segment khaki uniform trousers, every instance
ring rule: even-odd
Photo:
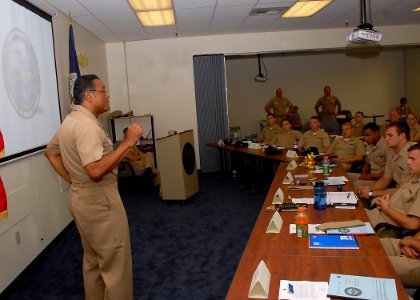
[[[106,184],[86,183],[73,183],[69,189],[68,204],[70,212],[74,218],[81,237],[84,250],[83,265],[83,273],[85,292],[85,299],[90,300],[106,299],[111,300],[129,300],[133,298],[132,263],[130,240],[127,216],[118,191],[116,182]]]
[[[409,287],[416,288],[420,286],[420,259],[414,259],[401,255],[401,251],[399,245],[399,239],[391,238],[381,238],[380,240],[396,272],[400,278],[402,282],[405,287]]]

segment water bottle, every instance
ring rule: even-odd
[[[298,145],[297,140],[294,140],[293,145],[293,150],[297,152],[298,150]]]
[[[298,208],[297,213],[295,217],[296,228],[296,232],[297,238],[308,238],[308,218],[307,211],[306,207],[301,206],[299,207]]]
[[[323,157],[322,165],[323,169],[323,174],[325,175],[329,175],[330,173],[330,161],[327,155]]]
[[[326,200],[326,188],[323,181],[318,181],[316,183],[315,181],[314,192],[314,206],[316,210],[325,210],[327,205]]]

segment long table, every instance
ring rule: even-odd
[[[271,273],[269,299],[278,299],[279,285],[281,279],[292,280],[329,281],[330,273],[337,273],[366,276],[390,278],[395,278],[399,299],[409,299],[402,284],[394,270],[377,236],[375,235],[357,237],[360,249],[356,250],[318,249],[310,249],[307,239],[300,240],[293,234],[289,234],[289,224],[294,223],[295,212],[280,212],[284,223],[279,234],[270,234],[264,233],[274,213],[266,211],[266,207],[272,204],[273,198],[278,188],[282,187],[287,202],[289,194],[292,197],[312,197],[313,190],[288,190],[286,185],[281,184],[286,173],[286,167],[287,163],[283,162],[280,166],[268,193],[241,259],[227,295],[227,299],[247,299],[252,276],[260,261],[264,260]],[[323,211],[316,211],[312,205],[308,206],[309,223],[315,224],[331,221],[340,221],[358,219],[362,221],[369,221],[361,204],[354,210],[340,209],[329,207]],[[303,167],[298,167],[291,174],[300,174],[307,173],[311,176],[315,176]],[[341,168],[334,168],[331,176],[345,175]],[[347,191],[352,190],[351,182],[347,182],[342,190]],[[329,191],[334,191],[335,187],[328,187]],[[317,177],[323,177],[323,174],[316,174]]]

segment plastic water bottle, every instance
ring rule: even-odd
[[[318,181],[316,183],[315,181],[314,192],[314,206],[316,210],[325,210],[327,205],[326,200],[326,188],[323,181]]]
[[[298,150],[298,145],[297,140],[294,140],[293,145],[293,150],[297,152]]]
[[[297,238],[308,238],[308,218],[307,211],[306,207],[301,206],[299,207],[298,208],[297,213],[295,217],[296,228],[296,232]]]
[[[330,173],[330,161],[328,156],[327,155],[323,157],[322,165],[323,169],[323,174],[325,175],[329,175]]]

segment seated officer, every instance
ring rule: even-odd
[[[381,136],[385,137],[386,135],[386,130],[390,123],[394,122],[398,122],[401,121],[401,116],[397,109],[395,108],[394,108],[390,110],[389,115],[389,123],[388,121],[384,124],[380,125],[380,132]]]
[[[397,274],[405,287],[412,288],[416,288],[420,286],[420,231],[413,237],[404,237],[403,239],[387,238],[381,238],[380,240]]]
[[[342,125],[342,137],[337,137],[334,141],[329,148],[327,153],[331,155],[337,155],[337,158],[332,159],[342,164],[343,169],[346,171],[350,171],[352,163],[358,161],[362,161],[365,153],[365,147],[363,143],[359,138],[352,136],[352,127],[351,123],[347,122]]]
[[[384,175],[372,185],[368,186],[362,186],[357,189],[357,192],[360,198],[365,199],[372,199],[372,198],[394,193],[398,188],[388,188],[394,181],[397,185],[397,187],[401,187],[406,183],[410,182],[417,175],[413,175],[408,169],[406,163],[408,155],[407,149],[414,143],[409,142],[408,138],[410,135],[408,125],[404,122],[392,122],[387,129],[387,132],[385,140],[388,148],[387,151],[386,165]]]
[[[160,186],[160,176],[158,171],[154,165],[153,155],[152,152],[142,153],[135,144],[130,150],[126,156],[126,160],[130,163],[134,170],[137,175],[142,176],[140,175],[149,176],[153,178],[153,182],[155,186]],[[123,130],[124,138],[127,131],[127,127]]]
[[[301,151],[310,147],[316,147],[319,152],[326,152],[326,151],[330,145],[330,141],[328,135],[324,130],[320,128],[320,123],[321,125],[320,119],[316,116],[312,116],[309,123],[310,129],[304,133],[299,141],[299,150]]]
[[[363,136],[363,126],[365,125],[364,122],[364,116],[363,112],[359,111],[355,113],[355,115],[354,119],[355,123],[353,126],[352,136],[359,137]]]
[[[384,138],[380,136],[379,127],[375,122],[371,122],[366,124],[363,128],[363,132],[364,140],[366,144],[365,163],[360,174],[352,173],[356,176],[352,178],[352,181],[355,189],[361,186],[368,186],[373,184],[383,176],[386,164],[387,148],[386,143]]]
[[[409,112],[406,117],[406,121],[410,128],[410,141],[413,142],[420,142],[420,124],[416,123],[418,122],[417,115],[413,112]]]
[[[302,133],[296,130],[293,130],[292,127],[291,120],[287,118],[283,118],[281,122],[281,125],[283,132],[278,135],[276,141],[275,140],[275,145],[280,146],[287,148],[292,148],[294,143],[294,142],[298,142],[302,135]]]
[[[407,229],[416,230],[420,230],[420,148],[420,144],[415,144],[408,148],[408,158],[406,161],[407,167],[414,178],[402,186],[390,197],[390,194],[386,194],[376,199],[376,203],[377,207],[371,210],[365,209],[367,215],[373,227],[380,223],[385,222],[394,225],[403,227]]]
[[[277,120],[274,114],[270,113],[268,114],[267,115],[267,125],[261,132],[258,137],[258,142],[267,144],[271,145],[275,145],[275,144],[277,137],[282,131],[281,127],[277,124],[276,125]]]

